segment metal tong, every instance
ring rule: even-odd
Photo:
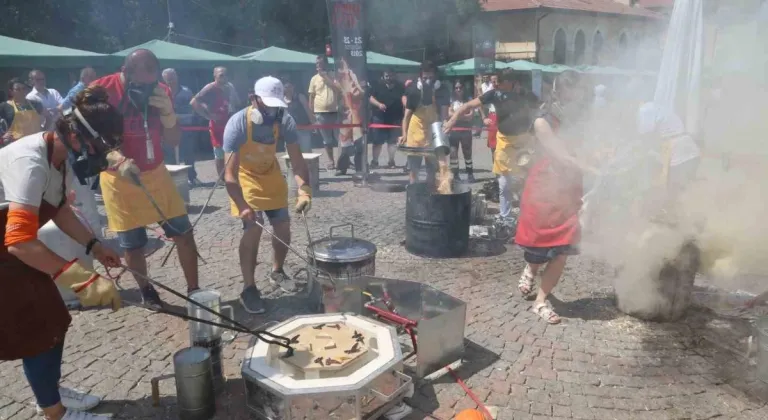
[[[193,321],[202,323],[241,333],[250,334],[267,343],[277,345],[286,349],[287,351],[284,357],[290,357],[294,354],[294,350],[290,344],[290,338],[277,335],[265,330],[254,330],[216,311],[157,281],[147,276],[133,270],[121,264],[121,268],[134,275],[142,278],[154,285],[198,307],[211,314],[221,318],[231,324],[230,325],[202,319],[168,310],[163,308],[130,301],[125,301],[126,303],[156,312],[165,314],[189,321]]]

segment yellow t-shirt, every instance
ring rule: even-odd
[[[328,85],[324,79],[319,74],[315,74],[311,79],[308,92],[310,95],[314,95],[314,103],[309,105],[314,107],[313,112],[319,113],[328,112],[338,112],[337,95],[332,86]]]

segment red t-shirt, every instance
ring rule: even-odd
[[[224,130],[229,117],[229,93],[212,82],[205,86],[198,95],[199,99],[204,102],[207,106],[214,119],[209,121],[209,129],[211,136],[211,142],[216,147],[222,147]]]
[[[120,72],[100,78],[91,85],[100,85],[108,91],[110,104],[114,106],[122,113],[124,121],[124,129],[121,150],[126,157],[134,160],[141,171],[149,171],[163,164],[164,157],[162,147],[162,135],[163,129],[158,110],[150,105],[147,109],[147,121],[148,129],[151,140],[154,157],[152,161],[148,161],[147,144],[147,137],[144,127],[143,110],[139,110],[124,96],[125,88],[120,77]],[[170,89],[167,85],[160,83],[159,86],[172,98]]]

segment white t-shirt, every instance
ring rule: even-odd
[[[481,83],[481,91],[483,95],[489,91],[494,89],[493,84],[489,82],[485,83]],[[495,113],[495,107],[492,103],[488,106],[489,112],[494,113]]]
[[[34,87],[31,92],[25,97],[29,100],[35,100],[41,102],[46,110],[57,108],[59,104],[63,103],[63,98],[57,90],[51,88],[47,88],[45,93],[39,91]]]
[[[65,193],[62,187],[62,172],[54,168],[48,163],[46,143],[41,132],[21,138],[0,150],[0,194],[0,203],[11,202],[38,207],[40,207],[43,200],[52,205],[58,207]],[[71,183],[71,171],[67,169],[67,191]]]
[[[639,134],[646,134],[655,131],[664,139],[672,138],[670,165],[676,166],[694,159],[700,156],[700,149],[690,135],[686,133],[682,120],[676,114],[670,114],[665,116],[661,116],[656,106],[652,103],[645,103],[639,109],[637,122],[637,126]]]

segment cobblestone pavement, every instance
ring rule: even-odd
[[[554,307],[564,318],[562,325],[547,325],[529,311],[530,305],[513,292],[523,264],[520,252],[512,245],[483,241],[473,242],[468,257],[440,260],[412,256],[403,249],[405,193],[379,193],[354,186],[349,177],[336,177],[323,172],[321,190],[314,201],[309,223],[313,238],[323,237],[331,224],[354,222],[356,235],[378,245],[377,276],[425,282],[468,303],[466,359],[457,372],[485,404],[498,408],[498,419],[701,419],[718,417],[732,419],[766,419],[768,387],[755,379],[755,368],[743,359],[743,339],[751,333],[745,320],[724,318],[702,310],[692,310],[683,322],[671,324],[644,323],[620,314],[613,306],[610,287],[613,270],[586,256],[572,259],[555,294]],[[172,353],[188,345],[186,321],[129,307],[114,314],[106,310],[73,312],[73,323],[67,338],[62,383],[105,397],[98,411],[114,413],[118,419],[177,419],[174,380],[162,381],[160,407],[152,407],[149,379],[172,371]],[[269,311],[265,316],[247,316],[236,301],[242,285],[236,256],[241,223],[229,216],[225,190],[219,189],[197,227],[195,237],[207,264],[200,264],[201,285],[219,290],[227,301],[235,306],[238,319],[253,327],[308,311],[303,294],[284,294],[266,281],[271,255],[270,240],[262,240],[257,277],[268,299]],[[462,409],[476,405],[448,375],[431,381],[418,380],[414,397],[409,401],[415,410],[410,419],[434,418],[448,419]],[[18,362],[0,362],[0,419],[25,419],[34,417],[33,398]],[[223,351],[227,391],[218,397],[218,419],[247,419],[239,367],[249,338],[240,336]],[[169,245],[160,243],[162,247],[150,257],[150,275],[166,284],[184,291],[180,267],[174,255],[164,268],[159,265]],[[475,159],[480,178],[489,178],[490,158],[488,151],[478,140]],[[191,214],[198,211],[210,190],[193,189]],[[301,223],[292,226],[294,243],[300,250],[308,243]],[[134,281],[129,277],[123,277],[124,297],[137,298]],[[198,163],[203,180],[213,180],[212,161]],[[402,171],[380,171],[383,178],[404,181]],[[293,272],[302,266],[296,257],[289,255],[287,271]],[[183,311],[183,302],[161,292],[165,299]]]

